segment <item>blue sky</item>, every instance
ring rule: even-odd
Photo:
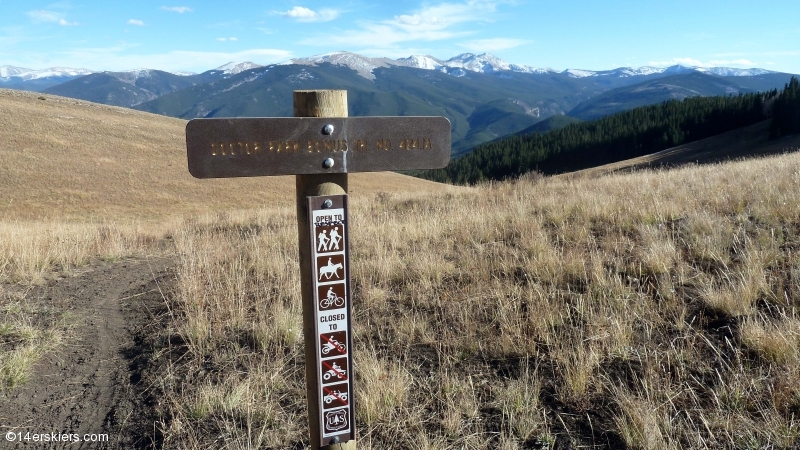
[[[509,62],[537,67],[601,70],[625,66],[666,65],[680,64],[699,66],[755,67],[800,74],[800,0],[655,1],[475,0],[381,2],[354,0],[343,2],[301,1],[149,1],[71,0],[56,2],[29,0],[0,0],[0,64],[39,69],[56,66],[102,70],[123,70],[139,68],[201,72],[232,61],[271,64],[294,58],[342,50],[373,56],[402,57],[425,53],[443,60],[464,52],[493,54]]]

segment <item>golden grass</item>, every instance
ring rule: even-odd
[[[159,222],[167,218],[218,210],[294,204],[294,176],[231,179],[197,180],[188,174],[185,138],[186,121],[127,109],[31,92],[0,89],[0,160],[5,161],[0,167],[0,216],[9,219],[53,219],[57,221],[124,220]],[[370,194],[379,190],[410,192],[426,192],[441,187],[434,183],[393,173],[356,174],[350,177],[352,194]]]
[[[409,178],[379,174],[351,178],[351,255],[359,448],[480,449],[552,448],[555,444],[620,448],[789,448],[800,440],[800,254],[800,155],[793,155],[587,179],[527,179],[462,189],[410,182],[404,190],[391,185]],[[19,104],[47,121],[50,134],[35,133],[0,149],[4,157],[22,146],[41,160],[37,145],[51,152],[59,139],[79,139],[58,125],[60,108],[103,128],[103,140],[115,143],[175,140],[152,154],[144,144],[130,163],[137,182],[119,178],[119,169],[92,170],[80,179],[86,189],[53,178],[53,197],[44,182],[32,176],[30,198],[18,197],[2,211],[13,218],[2,223],[10,239],[0,240],[0,272],[6,281],[30,282],[97,256],[114,257],[151,251],[176,252],[180,261],[173,290],[165,293],[170,312],[163,329],[151,337],[158,370],[148,376],[149,385],[160,402],[158,428],[165,448],[282,448],[307,445],[307,431],[294,195],[288,180],[184,180],[184,152],[180,144],[183,122],[162,118],[161,131],[126,129],[133,119],[149,123],[153,116],[49,97],[41,105]],[[6,317],[0,330],[17,345],[41,331],[25,332],[24,314],[17,315],[12,296],[3,300]],[[21,190],[25,171],[47,166],[25,162],[0,189]],[[104,146],[83,140],[80,155],[111,159]],[[172,160],[181,165],[148,178],[146,167],[163,168]],[[59,165],[79,172],[87,164],[60,158]],[[158,192],[180,193],[181,199],[164,200]],[[13,355],[8,339],[3,355]],[[118,179],[120,190],[108,189]]]
[[[137,224],[129,221],[122,223],[109,222],[93,223],[66,223],[55,221],[13,221],[0,223],[0,283],[38,283],[55,274],[68,274],[73,268],[86,264],[91,258],[116,259],[126,256],[140,255],[150,252],[158,252],[161,245],[158,241],[163,238],[169,228],[166,224],[162,226]]]
[[[226,211],[269,205],[273,208],[294,207],[294,177],[224,180],[196,180],[187,173],[184,132],[186,121],[125,109],[37,93],[0,89],[0,157],[5,163],[0,166],[0,305],[5,311],[22,301],[26,306],[22,315],[0,314],[0,384],[11,387],[25,381],[37,360],[60,344],[69,322],[38,319],[25,325],[18,321],[36,316],[40,308],[26,297],[24,286],[42,284],[69,275],[93,258],[110,259],[176,252],[170,238],[185,231],[183,216],[215,211],[224,216]],[[284,309],[273,309],[263,321],[241,325],[249,340],[263,350],[296,342],[300,335],[299,304],[290,301]],[[349,188],[354,195],[390,190],[400,192],[426,192],[441,185],[393,173],[351,175]],[[227,318],[205,316],[202,308],[195,309],[187,326],[187,339],[201,349],[208,338],[208,322]],[[240,306],[248,299],[234,298],[241,289],[241,280],[232,280],[224,287],[230,295],[223,299]],[[21,339],[20,330],[35,332],[36,339]],[[20,288],[2,289],[15,283]]]
[[[50,306],[34,305],[23,293],[0,290],[0,393],[24,383],[28,380],[34,365],[43,355],[62,344],[67,330],[69,313]]]
[[[798,375],[800,283],[800,190],[800,156],[784,156],[668,171],[646,171],[591,180],[528,180],[484,185],[474,190],[417,195],[404,193],[351,196],[351,258],[354,292],[354,330],[359,442],[361,448],[516,448],[553,445],[558,440],[634,448],[785,448],[800,438],[800,391],[790,374]],[[187,222],[176,235],[176,246],[183,259],[172,304],[175,332],[185,338],[187,354],[175,365],[188,371],[211,365],[219,373],[165,392],[175,406],[164,413],[180,418],[181,430],[166,427],[168,447],[191,435],[200,448],[222,433],[243,433],[243,418],[264,407],[264,432],[277,440],[272,449],[307,439],[296,421],[303,417],[302,346],[296,330],[300,320],[294,215],[289,208],[245,211]],[[244,383],[266,406],[203,406],[197,415],[197,398],[220,398]],[[203,400],[200,405],[222,405],[221,400]],[[274,404],[289,405],[276,414]]]

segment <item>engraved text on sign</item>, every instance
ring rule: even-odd
[[[451,124],[445,117],[401,117],[297,118],[238,118],[194,119],[187,124],[186,131],[189,171],[194,176],[200,178],[235,177],[298,174],[339,173],[424,169],[444,167],[450,160]],[[334,164],[324,167],[321,161],[330,157]]]

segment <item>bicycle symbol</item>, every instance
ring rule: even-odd
[[[327,286],[327,292],[323,298],[322,292],[324,291],[325,286],[320,287],[319,294],[320,299],[319,304],[320,309],[340,308],[344,306],[345,300],[343,296],[345,293],[343,284],[338,284],[340,285]]]
[[[323,298],[320,302],[320,309],[327,309],[333,306],[336,307],[342,307],[344,304],[344,298],[337,296],[332,297],[334,298]]]

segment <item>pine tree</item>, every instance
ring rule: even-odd
[[[469,184],[487,180],[499,180],[517,177],[534,169],[549,174],[581,169],[640,156],[708,137],[767,119],[764,104],[777,95],[772,115],[793,125],[798,126],[798,103],[800,90],[794,77],[782,92],[758,93],[716,97],[692,97],[682,101],[672,100],[659,104],[629,110],[589,122],[574,123],[555,131],[510,137],[478,146],[469,154],[451,162],[447,168],[421,172],[419,176],[437,181],[446,181],[459,184]]]
[[[773,105],[773,120],[770,129],[770,138],[775,138],[800,132],[800,83],[797,78],[793,76],[782,92],[777,97]]]

